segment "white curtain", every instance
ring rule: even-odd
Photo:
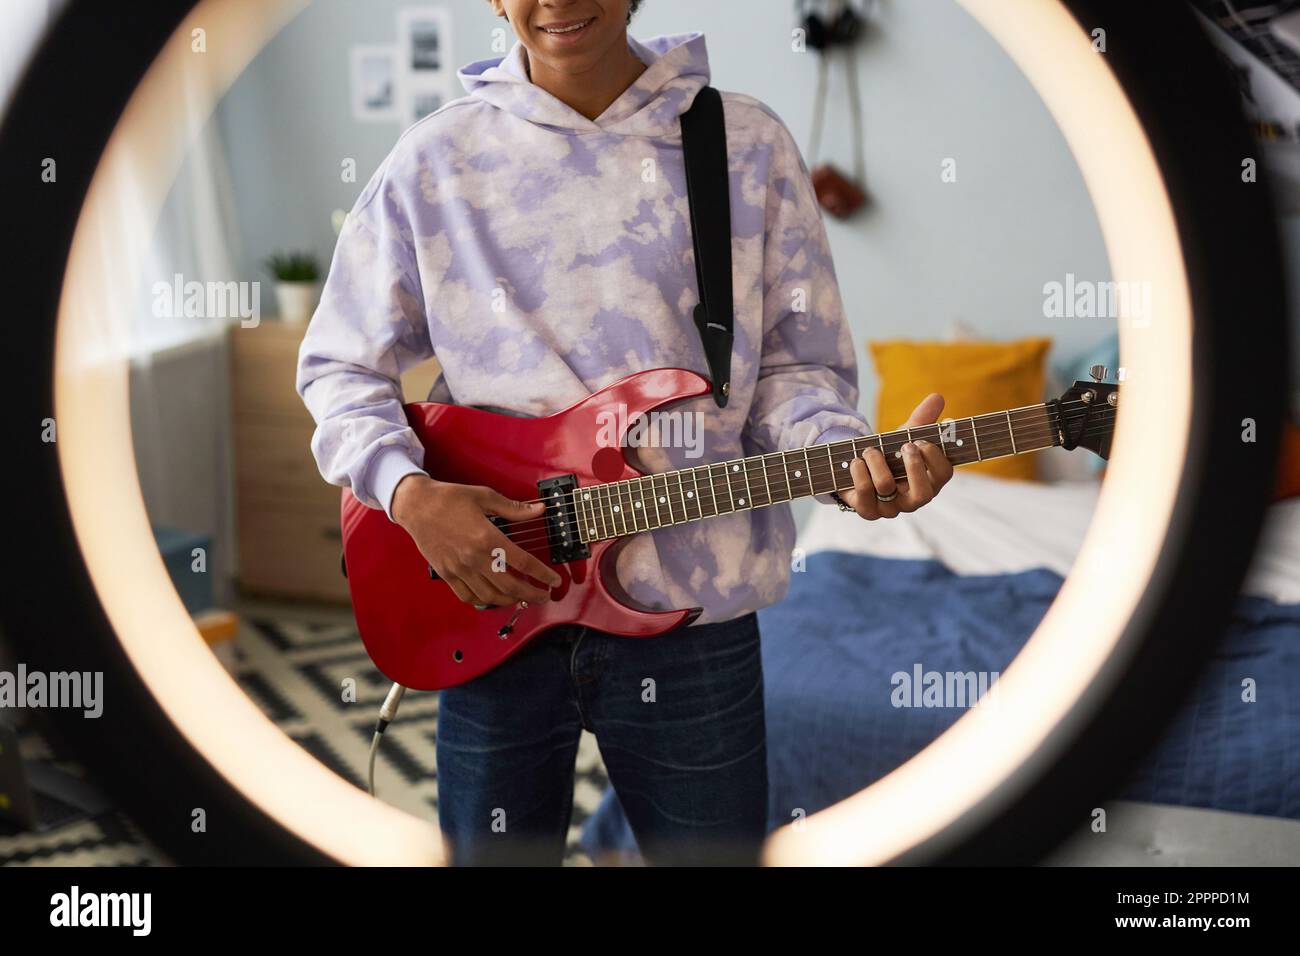
[[[184,79],[195,125],[201,123],[160,214],[141,279],[141,303],[131,335],[133,355],[142,360],[152,353],[223,334],[225,324],[238,316],[186,316],[182,314],[156,315],[153,309],[153,285],[159,282],[171,285],[178,274],[187,282],[196,281],[201,283],[241,281],[250,278],[238,275],[236,263],[240,261],[239,235],[235,198],[219,121],[205,115],[208,94],[193,76]]]
[[[138,284],[138,300],[130,330],[132,421],[135,451],[146,505],[153,525],[210,533],[213,545],[209,567],[218,604],[228,603],[236,549],[231,449],[232,444],[227,326],[240,320],[226,316],[188,316],[172,312],[159,316],[153,308],[155,282],[171,285],[178,274],[183,282],[222,283],[249,279],[236,273],[239,254],[237,207],[219,120],[214,114],[205,78],[196,72],[175,79],[183,84],[190,111],[187,128],[176,133],[192,137],[189,149],[159,215]]]

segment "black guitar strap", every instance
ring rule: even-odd
[[[730,389],[730,371],[734,323],[731,234],[728,163],[722,99],[717,90],[706,86],[699,91],[692,105],[680,118],[697,281],[700,301],[694,311],[694,321],[699,332],[712,383],[712,393],[718,407],[726,407]]]

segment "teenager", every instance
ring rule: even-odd
[[[438,482],[423,471],[424,452],[403,417],[401,371],[436,354],[443,373],[430,399],[531,416],[553,413],[632,373],[658,367],[707,368],[691,312],[698,300],[679,119],[710,79],[704,36],[691,34],[636,41],[626,29],[641,0],[487,0],[518,38],[506,57],[474,63],[459,73],[468,94],[407,130],[365,188],[341,232],[322,299],[301,348],[297,388],[318,423],[312,446],[323,475],[398,522],[461,600],[483,604],[545,601],[559,578],[549,567],[514,547],[487,519],[537,517],[541,506],[511,502],[491,489]],[[618,577],[631,598],[653,608],[703,607],[697,624],[653,639],[627,639],[578,626],[548,632],[494,671],[441,694],[437,740],[440,822],[456,863],[560,862],[570,822],[575,754],[583,727],[595,733],[614,788],[646,858],[655,863],[754,862],[767,825],[767,773],[757,611],[786,592],[795,530],[788,505],[780,505],[663,529],[631,540],[618,560]],[[857,407],[855,346],[847,327],[820,212],[797,146],[780,119],[751,96],[723,93],[730,172],[735,330],[729,403],[721,410],[708,395],[678,407],[703,425],[703,457],[684,447],[640,449],[640,464],[655,472],[871,434]],[[903,448],[908,480],[896,484],[881,453],[873,447],[851,466],[856,487],[841,499],[865,519],[891,518],[926,504],[953,474],[940,448],[920,441]],[[943,399],[930,394],[906,424],[937,422]],[[491,555],[504,548],[513,570],[494,574]]]

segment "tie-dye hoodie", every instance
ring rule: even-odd
[[[698,301],[679,119],[709,78],[705,38],[692,34],[628,42],[648,69],[594,121],[528,81],[521,44],[504,58],[473,63],[459,73],[468,94],[408,129],[367,185],[341,232],[321,301],[300,349],[297,388],[318,424],[312,447],[324,479],[350,488],[365,504],[388,509],[398,480],[421,469],[423,450],[404,420],[398,379],[403,370],[436,354],[443,372],[429,399],[535,416],[553,413],[634,372],[673,365],[708,373],[691,309]],[[701,414],[703,446],[638,449],[641,464],[656,472],[863,435],[871,430],[857,410],[857,367],[820,211],[795,142],[778,117],[751,96],[723,93],[730,172],[735,332],[730,399],[722,410],[706,395],[675,408]],[[787,588],[795,534],[789,505],[778,505],[640,534],[622,550],[618,574],[629,595],[652,608],[703,607],[699,622],[727,620],[781,599]]]

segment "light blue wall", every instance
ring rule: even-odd
[[[1099,320],[1049,320],[1042,317],[1042,285],[1070,273],[1102,281],[1110,276],[1093,209],[1066,144],[1026,80],[953,0],[883,0],[874,34],[858,55],[865,107],[868,185],[876,201],[869,213],[849,223],[828,223],[839,277],[857,340],[894,336],[939,337],[960,317],[994,338],[1048,333],[1073,352],[1106,334]],[[397,124],[357,123],[350,111],[348,53],[352,45],[394,41],[398,0],[318,0],[272,41],[231,90],[217,113],[237,194],[243,271],[266,279],[258,264],[272,249],[311,247],[326,261],[333,246],[330,210],[348,207],[400,132]],[[792,3],[778,0],[647,0],[632,29],[637,36],[700,30],[708,36],[715,86],[755,95],[773,107],[807,149],[816,57],[791,51]],[[490,15],[485,0],[444,0],[453,13],[456,62],[491,56],[492,31],[505,24]],[[832,82],[829,117],[836,122],[823,150],[851,169],[844,76],[838,64]],[[874,408],[874,380],[863,360],[863,408]],[[342,183],[339,164],[348,156],[358,161],[358,182]],[[940,165],[949,156],[957,161],[957,183],[941,183]]]

